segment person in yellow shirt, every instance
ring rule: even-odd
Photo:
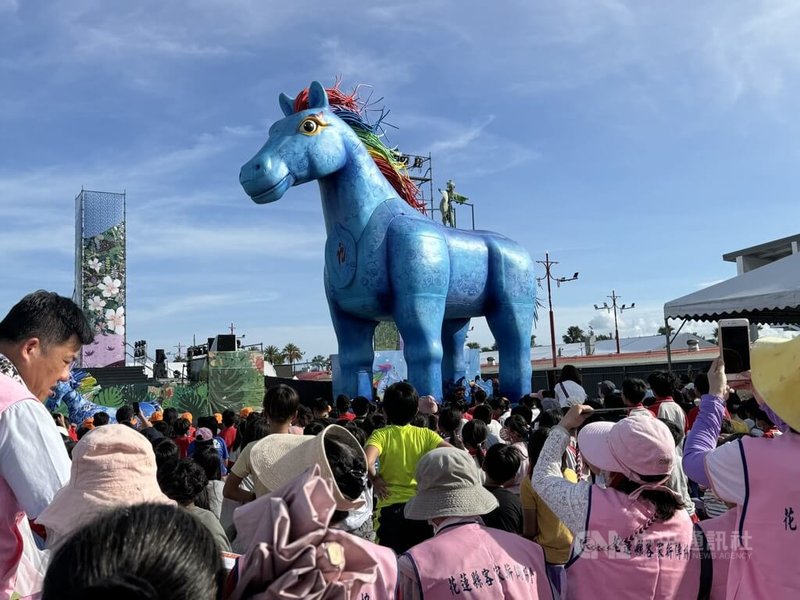
[[[374,431],[366,442],[365,449],[370,478],[378,498],[376,531],[380,545],[392,548],[398,555],[434,535],[431,526],[425,521],[407,520],[404,515],[405,503],[416,495],[417,485],[415,474],[417,463],[428,452],[436,448],[451,446],[435,432],[427,428],[416,427],[409,424],[418,411],[419,397],[413,386],[405,382],[398,382],[388,387],[384,393],[383,408],[387,421],[387,426]]]

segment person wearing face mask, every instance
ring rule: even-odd
[[[70,464],[66,449],[53,420],[43,403],[52,393],[57,382],[69,380],[71,364],[77,359],[82,345],[93,342],[93,334],[80,308],[71,300],[46,291],[38,291],[26,296],[14,306],[0,323],[0,597],[10,597],[15,591],[24,597],[40,590],[42,578],[38,564],[42,560],[35,547],[27,519],[36,519],[63,485],[69,480]]]

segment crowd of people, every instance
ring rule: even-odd
[[[751,376],[738,378],[739,392],[732,390],[720,359],[690,381],[659,370],[645,380],[605,381],[589,394],[576,367],[566,365],[555,388],[510,400],[481,385],[453,388],[441,404],[404,381],[387,387],[381,402],[362,397],[322,399],[303,405],[294,389],[284,384],[267,389],[262,406],[196,416],[169,408],[147,417],[132,404],[75,425],[42,405],[93,335],[73,301],[45,291],[24,297],[0,323],[0,597],[57,599],[382,598],[686,598],[794,598],[800,595],[800,577],[788,553],[800,521],[794,505],[800,483],[800,406],[793,394],[800,381],[800,341],[758,343],[753,348]]]

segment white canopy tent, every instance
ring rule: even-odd
[[[747,318],[751,323],[772,324],[800,324],[800,254],[793,254],[779,260],[698,291],[666,303],[664,307],[665,324],[670,319],[682,319],[683,323],[676,333],[676,336],[687,320],[712,321],[727,318]],[[671,366],[671,338],[667,336],[668,361]]]
[[[800,323],[800,254],[793,254],[777,261],[669,302],[664,305],[664,319],[702,320],[707,321],[728,318],[748,318],[751,323],[774,324]]]

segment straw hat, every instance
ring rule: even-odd
[[[800,337],[789,339],[768,337],[759,339],[751,348],[751,378],[754,389],[772,410],[792,429],[800,432],[800,403],[797,398],[800,387]]]
[[[283,486],[315,464],[320,466],[322,476],[331,482],[338,510],[348,511],[364,506],[364,500],[346,498],[336,483],[327,458],[324,445],[325,438],[331,439],[353,448],[362,457],[365,470],[367,463],[363,448],[348,430],[338,425],[331,425],[315,436],[303,436],[292,434],[272,434],[256,443],[250,451],[250,462],[253,473],[268,490],[273,491]]]
[[[156,479],[157,466],[151,444],[142,434],[125,425],[113,424],[92,429],[75,446],[73,450],[70,480],[55,496],[52,501],[37,518],[37,522],[58,535],[64,536],[77,529],[97,516],[100,512],[118,507],[148,502],[174,505],[175,503],[162,493]]]
[[[454,448],[438,448],[426,453],[418,463],[416,471],[416,479],[418,483],[417,495],[407,502],[404,511],[406,518],[416,520],[428,520],[441,517],[476,516],[487,514],[498,507],[498,502],[494,495],[484,488],[476,464],[468,452]]]

